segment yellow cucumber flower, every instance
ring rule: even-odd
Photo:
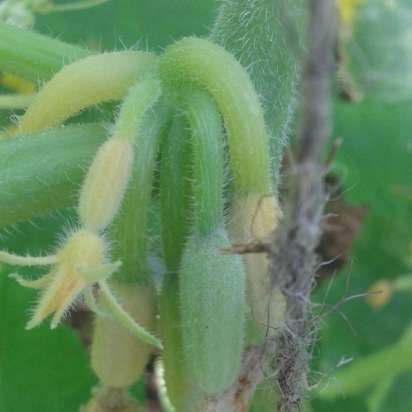
[[[58,249],[55,255],[41,257],[19,256],[0,251],[0,260],[13,265],[30,266],[52,266],[51,270],[39,279],[33,280],[26,280],[16,274],[9,275],[23,286],[42,290],[39,301],[35,308],[31,318],[27,325],[28,330],[38,325],[48,316],[52,314],[51,329],[55,328],[67,312],[82,295],[91,307],[93,302],[92,286],[103,282],[120,267],[120,262],[107,263],[105,257],[106,248],[103,239],[90,231],[84,230],[79,230],[70,235],[62,247]]]
[[[0,262],[22,266],[53,266],[49,272],[36,280],[27,280],[16,274],[9,275],[22,286],[42,290],[39,301],[26,328],[31,329],[38,325],[47,317],[52,314],[51,329],[55,328],[64,316],[81,297],[88,307],[99,316],[112,316],[134,336],[162,350],[161,342],[141,326],[126,312],[113,294],[106,280],[120,268],[121,262],[108,262],[106,258],[106,246],[103,238],[98,234],[86,229],[80,229],[71,234],[61,248],[53,255],[35,257],[29,256],[20,256],[0,251]],[[92,290],[94,285],[98,286],[104,305],[104,313],[97,307]]]
[[[109,263],[106,258],[106,243],[102,234],[112,222],[120,207],[131,176],[133,161],[133,141],[139,133],[140,126],[143,116],[157,100],[160,95],[160,83],[155,79],[148,78],[137,83],[131,88],[120,109],[114,136],[106,140],[96,153],[83,183],[78,204],[78,210],[81,227],[70,235],[54,255],[37,257],[20,256],[0,251],[0,262],[24,266],[52,266],[51,270],[41,278],[29,282],[16,274],[12,275],[23,287],[42,289],[40,299],[28,324],[27,330],[37,326],[48,316],[53,314],[50,328],[56,328],[64,315],[81,296],[85,302],[98,316],[112,316],[134,336],[162,350],[161,342],[136,322],[130,314],[126,312],[113,294],[106,280],[120,267],[120,262]],[[97,284],[105,310],[103,314],[95,303],[92,287]]]

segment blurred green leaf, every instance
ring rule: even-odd
[[[85,10],[53,14],[37,17],[36,29],[46,34],[50,34],[68,42],[86,45],[92,48],[97,48],[106,50],[121,49],[134,46],[144,49],[148,48],[159,50],[171,42],[184,36],[191,35],[206,35],[212,23],[215,12],[215,0],[158,0],[154,1],[146,0],[112,0],[100,6]]]
[[[327,302],[336,303],[343,297],[346,281],[350,284],[345,297],[365,292],[370,284],[380,278],[394,278],[407,270],[404,262],[412,236],[410,223],[412,219],[412,186],[411,182],[412,170],[412,104],[389,104],[374,100],[366,100],[358,104],[336,103],[334,109],[334,130],[332,134],[343,138],[343,146],[339,149],[332,168],[342,177],[347,201],[367,205],[367,216],[352,251],[352,262],[334,279]],[[346,316],[347,322],[337,311],[327,318],[326,326],[322,328],[320,345],[316,358],[316,368],[323,376],[322,385],[331,377],[342,360],[353,358],[353,362],[396,341],[410,321],[410,295],[396,295],[387,306],[379,310],[374,310],[367,306],[364,299],[356,299],[343,305],[338,309]],[[316,412],[333,410],[337,412],[350,410],[359,411],[366,406],[367,392],[356,401],[357,407],[349,407],[355,400],[341,398],[333,402],[314,402]],[[384,411],[389,412],[410,411],[412,396],[411,391],[403,391],[403,406],[389,402]],[[329,281],[325,281],[317,292],[318,301],[323,301]]]

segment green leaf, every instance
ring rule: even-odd
[[[341,176],[345,190],[344,195],[346,201],[367,206],[367,214],[352,250],[350,263],[336,276],[327,299],[328,303],[335,304],[341,299],[344,293],[346,297],[365,292],[370,284],[381,278],[393,279],[409,270],[405,262],[408,251],[408,245],[412,237],[408,222],[412,221],[412,211],[410,198],[412,167],[409,145],[412,122],[411,104],[389,104],[376,100],[368,99],[356,104],[337,102],[334,107],[335,126],[332,135],[343,137],[343,143],[336,156],[332,169]],[[340,370],[336,367],[342,360],[351,359],[354,364],[370,354],[375,353],[397,342],[410,321],[410,297],[406,293],[394,296],[388,305],[377,311],[369,307],[362,298],[352,300],[339,307],[348,321],[344,320],[337,311],[327,318],[327,324],[322,330],[320,347],[314,367],[323,377],[321,384],[326,384]],[[363,391],[358,397],[341,398],[329,403],[316,401],[314,411],[320,412],[333,410],[337,412],[366,408],[367,393]],[[384,408],[385,412],[407,412],[412,400],[410,390],[397,391],[398,404],[390,402],[395,392],[391,390]],[[325,281],[317,291],[316,300],[323,303],[329,282]],[[348,280],[349,288],[345,293]]]

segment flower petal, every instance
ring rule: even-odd
[[[57,327],[64,315],[69,309],[82,292],[83,288],[84,290],[84,284],[82,287],[81,285],[74,289],[69,298],[58,307],[54,314],[50,325],[51,329],[55,329]]]
[[[82,278],[89,283],[93,283],[101,281],[106,279],[109,277],[119,269],[121,265],[121,261],[115,261],[115,262],[96,265],[84,265],[77,268],[77,271]]]
[[[37,257],[29,256],[22,256],[14,254],[9,253],[4,251],[0,251],[0,261],[11,265],[28,266],[43,266],[52,265],[57,263],[57,258],[55,255],[43,256],[35,256]]]
[[[17,281],[21,286],[29,288],[38,289],[44,288],[49,283],[50,283],[53,278],[55,274],[55,271],[50,271],[50,272],[43,276],[37,279],[31,280],[24,279],[23,277],[16,273],[9,274],[9,278],[11,278]]]
[[[76,274],[71,271],[65,270],[59,270],[52,281],[43,293],[31,319],[25,329],[31,329],[39,324],[49,315],[54,312],[57,314],[53,317],[53,322],[52,327],[56,327],[64,313],[77,297],[81,291],[85,287],[85,283]]]

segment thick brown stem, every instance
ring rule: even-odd
[[[302,81],[302,123],[298,142],[297,163],[289,182],[289,196],[284,207],[285,218],[279,230],[271,255],[271,276],[274,287],[280,287],[286,299],[285,329],[278,339],[276,363],[277,383],[280,393],[279,411],[290,412],[299,410],[307,385],[308,349],[311,339],[312,331],[308,321],[308,313],[316,263],[315,249],[319,240],[321,223],[326,198],[323,187],[324,165],[322,161],[323,151],[328,132],[330,80],[333,69],[333,48],[335,41],[335,2],[330,0],[308,0],[310,13],[308,37],[309,45]]]

